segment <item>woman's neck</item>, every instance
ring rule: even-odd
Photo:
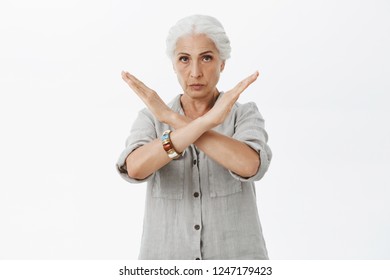
[[[181,97],[180,101],[185,115],[191,119],[195,119],[207,113],[214,105],[219,95],[219,92],[216,88],[215,91],[211,94],[205,98],[193,98],[188,95],[184,94]]]

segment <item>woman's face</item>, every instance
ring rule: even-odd
[[[213,41],[203,34],[195,34],[179,38],[177,42],[173,62],[173,66],[178,78],[178,80],[184,91],[184,93],[193,99],[200,99],[210,97],[215,93],[217,84],[219,80],[220,74],[224,67],[224,62],[220,59],[218,51]]]

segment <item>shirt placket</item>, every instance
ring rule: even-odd
[[[193,146],[192,147],[193,160],[192,163],[193,175],[192,192],[191,196],[193,208],[193,228],[192,228],[194,236],[193,240],[194,242],[194,256],[193,256],[195,260],[202,260],[201,248],[202,216],[201,198],[202,194],[201,189],[201,184],[199,154]]]

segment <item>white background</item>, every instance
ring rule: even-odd
[[[0,9],[0,259],[137,259],[142,228],[145,184],[131,185],[120,178],[115,169],[115,164],[136,114],[144,105],[121,80],[120,70],[128,70],[158,92],[166,102],[181,91],[165,53],[165,39],[169,28],[180,18],[197,13],[213,15],[222,22],[232,43],[232,58],[228,61],[219,85],[219,90],[227,90],[257,69],[261,72],[260,78],[240,97],[240,102],[255,100],[265,120],[274,157],[268,173],[257,185],[258,205],[270,259],[390,259],[389,159],[390,155],[389,97],[390,89],[390,5],[388,1],[372,0],[220,1],[75,1],[29,1],[1,0]]]

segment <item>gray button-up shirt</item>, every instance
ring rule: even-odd
[[[268,169],[272,154],[267,144],[267,134],[264,128],[264,121],[254,102],[243,104],[236,103],[226,120],[214,130],[225,135],[232,137],[245,143],[258,152],[261,161],[261,165],[257,173],[251,178],[243,178],[226,169],[211,159],[194,145],[188,147],[184,156],[171,162],[143,180],[137,180],[127,175],[125,160],[132,151],[145,144],[161,136],[164,131],[171,128],[167,125],[156,120],[149,110],[145,109],[141,110],[133,125],[124,150],[118,159],[117,168],[121,176],[130,183],[138,183],[147,181],[146,203],[142,238],[139,259],[268,259],[267,251],[258,214],[254,181],[260,180]],[[169,105],[173,111],[183,114],[179,94]]]

